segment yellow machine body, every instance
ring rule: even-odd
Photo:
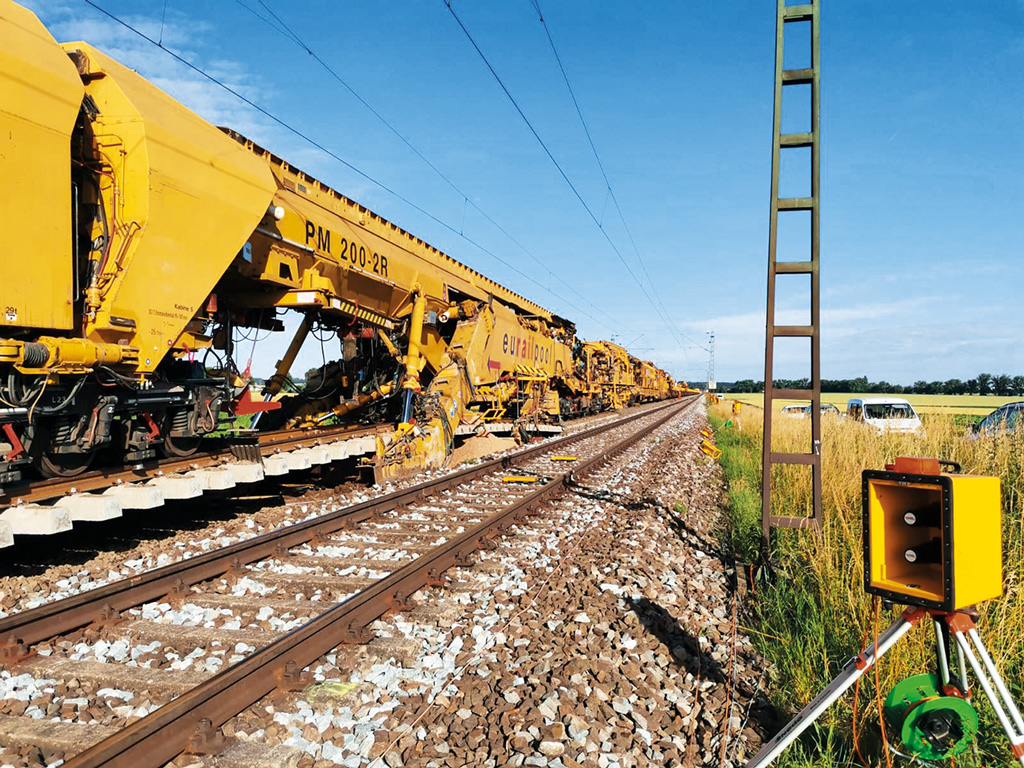
[[[229,134],[273,172],[276,189],[273,202],[283,210],[281,219],[266,221],[251,236],[251,253],[240,255],[236,265],[241,274],[273,288],[263,299],[268,306],[319,309],[351,316],[358,306],[358,319],[388,327],[384,320],[409,315],[413,287],[419,285],[427,299],[427,311],[444,312],[461,297],[486,300],[492,297],[531,316],[552,322],[552,314],[431,246],[236,133]]]
[[[538,321],[521,322],[506,306],[494,305],[495,327],[490,336],[486,348],[482,350],[473,372],[474,383],[483,383],[493,378],[496,372],[515,372],[522,376],[549,378],[563,375],[572,370],[572,348],[560,337],[556,338]]]
[[[276,189],[271,207],[275,214],[260,221],[223,284],[234,300],[252,308],[294,309],[341,321],[373,326],[385,333],[407,328],[406,350],[396,350],[406,367],[402,388],[433,397],[427,422],[409,425],[378,441],[378,475],[382,480],[412,470],[441,465],[446,460],[455,430],[464,418],[504,412],[509,400],[530,390],[525,414],[558,411],[557,396],[552,400],[547,384],[553,377],[572,372],[573,325],[498,284],[410,234],[238,134],[230,136],[273,170]],[[286,359],[278,366],[278,380],[282,380],[292,360]],[[431,374],[429,387],[422,388],[419,374],[427,369]],[[442,334],[441,327],[455,322],[449,339]]]
[[[633,359],[633,377],[637,399],[647,401],[667,398],[673,383],[670,376],[650,362],[637,359]]]
[[[424,393],[432,403],[427,421],[378,438],[377,479],[390,479],[406,472],[442,465],[447,458],[455,430],[464,421],[486,419],[497,413],[504,413],[508,402],[516,395],[525,396],[524,408],[516,416],[520,418],[540,415],[550,401],[549,383],[555,372],[571,362],[571,348],[540,333],[525,328],[519,317],[508,308],[495,302],[481,308],[471,317],[460,321],[449,345],[442,347],[440,361],[430,361],[437,371]],[[515,361],[536,356],[536,368]],[[552,411],[558,415],[556,395]],[[518,339],[513,347],[509,341]]]
[[[85,336],[94,342],[130,345],[139,349],[138,372],[151,372],[176,344],[265,212],[275,189],[272,175],[266,166],[217,129],[133,71],[84,43],[68,43],[62,47],[77,54],[87,91],[100,112],[92,122],[92,139],[109,175],[102,191],[110,228],[110,247],[96,287],[95,312],[88,317]]]
[[[950,611],[955,611],[1000,595],[1002,591],[1001,489],[1000,478],[957,474],[919,475],[900,472],[866,470],[863,475],[865,590],[897,602]],[[919,551],[936,540],[941,547],[939,555],[929,562],[909,562],[907,550]],[[927,511],[931,524],[908,525],[906,518],[923,519]]]
[[[627,406],[635,397],[635,386],[634,373],[630,354],[621,346],[610,341],[585,342],[583,353],[585,357],[586,380],[590,389],[599,397],[603,398],[609,408],[620,409]]]
[[[30,11],[7,0],[0,0],[0,135],[4,144],[0,154],[0,208],[7,223],[0,252],[3,276],[0,282],[0,336],[5,326],[68,330],[74,326],[73,302],[71,172],[70,140],[85,90],[74,65],[60,49],[50,34]]]
[[[0,389],[20,406],[0,417],[8,448],[0,462],[0,484],[17,479],[24,464],[66,477],[82,471],[100,448],[117,448],[128,462],[152,458],[158,448],[177,456],[196,451],[201,438],[217,431],[220,413],[266,418],[260,428],[317,426],[339,417],[394,421],[396,430],[379,441],[376,468],[382,479],[447,462],[459,427],[486,420],[515,419],[519,437],[525,436],[525,421],[547,420],[669,395],[671,378],[610,341],[580,346],[569,322],[466,266],[236,133],[214,127],[135,72],[84,42],[57,44],[33,14],[8,0],[0,0],[0,136],[0,210],[13,221],[3,244],[3,281],[0,291]],[[235,357],[236,334],[283,330],[279,316],[290,310],[304,316],[262,394],[269,402],[242,401],[249,371]],[[326,331],[339,336],[341,359],[324,360],[317,385],[279,398],[306,339]],[[45,424],[29,424],[27,403]],[[195,350],[212,347],[217,355],[194,357]]]

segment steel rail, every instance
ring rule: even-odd
[[[0,489],[0,507],[42,501],[60,497],[69,493],[97,491],[122,483],[143,481],[167,474],[217,465],[232,456],[229,446],[184,457],[166,458],[144,464],[90,471],[70,478],[53,478],[34,482],[25,487]],[[258,449],[263,456],[270,456],[284,449],[296,449],[307,445],[319,445],[341,439],[353,439],[373,435],[384,429],[383,425],[370,426],[345,425],[334,429],[324,428],[308,431],[289,430],[258,435]]]
[[[367,641],[366,627],[422,587],[439,582],[442,572],[469,557],[492,532],[505,529],[539,506],[541,502],[575,484],[574,476],[584,474],[602,465],[681,412],[692,400],[680,405],[675,403],[536,447],[547,451],[571,440],[586,439],[649,414],[669,408],[669,412],[648,428],[642,429],[509,506],[479,524],[362,591],[212,678],[66,762],[66,768],[143,768],[161,766],[187,750],[193,738],[218,727],[277,688],[290,677],[344,642]],[[500,459],[484,464],[489,470],[503,466],[506,460]]]
[[[492,460],[309,520],[213,551],[0,619],[0,662],[25,656],[29,645],[105,619],[120,612],[160,598],[183,594],[193,584],[221,576],[250,563],[367,519],[378,513],[405,506],[435,493],[455,487],[498,469],[512,466],[540,452],[558,448],[569,442],[586,438],[675,404],[671,403],[630,417],[532,446],[512,456]]]
[[[230,447],[225,446],[183,457],[170,457],[127,466],[90,470],[74,477],[45,479],[0,489],[0,509],[26,503],[33,503],[59,498],[68,494],[99,491],[124,483],[140,482],[168,474],[215,466],[233,458]],[[375,435],[380,432],[390,430],[390,426],[383,424],[368,426],[348,424],[329,427],[317,427],[310,429],[291,429],[255,434],[258,443],[256,447],[262,456],[271,456],[282,451]]]

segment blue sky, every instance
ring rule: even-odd
[[[550,1],[539,3],[636,248],[619,218],[531,0],[451,4],[602,227],[595,224],[491,75],[442,0],[327,3],[273,0],[94,0],[97,4],[153,37],[430,215],[378,187],[79,0],[30,0],[31,6],[59,40],[84,39],[133,67],[213,122],[231,126],[444,251],[577,323],[581,337],[617,339],[684,379],[705,378],[707,330],[715,331],[718,380],[763,377],[775,4],[768,0],[738,3]],[[822,375],[828,379],[866,375],[899,383],[1024,370],[1024,1],[897,3],[824,3],[822,27]],[[272,27],[269,9],[447,178],[440,177],[298,44]],[[808,299],[798,279],[779,294],[779,323],[801,322]],[[806,376],[805,352],[796,343],[777,346],[777,377]],[[255,361],[267,371],[285,344],[284,338],[262,344]],[[609,238],[666,316],[660,318],[608,242]],[[804,176],[798,162],[783,171],[783,188],[797,191]],[[297,370],[321,364],[319,347],[298,361]],[[477,243],[533,278],[528,279],[472,244]],[[783,114],[795,127],[799,104]]]

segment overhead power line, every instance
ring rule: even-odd
[[[661,298],[656,286],[647,269],[645,261],[637,246],[629,226],[624,216],[595,144],[593,138],[567,74],[549,28],[545,19],[538,0],[530,0],[544,29],[549,44],[597,164],[606,185],[608,192],[634,252],[639,262],[643,272],[661,309],[668,317],[672,317]],[[676,340],[680,342],[680,336],[691,341],[696,341],[677,329],[673,321],[672,326],[677,331]]]
[[[171,50],[122,19],[98,5],[94,0],[84,0],[84,2],[110,19],[163,51],[177,61],[229,93],[286,130],[338,162],[364,179],[456,235],[535,285],[584,315],[610,330],[616,330],[576,306],[535,279],[471,238],[462,233],[454,227],[371,176],[306,134],[183,57]]]
[[[577,290],[573,285],[555,273],[541,260],[514,237],[491,216],[476,203],[443,172],[433,163],[405,136],[344,79],[322,58],[263,0],[256,0],[272,18],[267,18],[248,5],[244,0],[235,0],[238,4],[272,29],[295,44],[311,57],[335,80],[345,89],[427,166],[464,200],[466,205],[471,206],[500,232],[550,275],[583,301],[596,312],[600,312],[614,322],[618,321],[605,310],[598,307]],[[610,330],[614,329],[558,295],[552,292],[574,309]],[[463,235],[464,227],[460,227],[458,234]]]
[[[623,256],[585,200],[572,182],[504,83],[454,9],[450,0],[441,0],[448,10],[502,90],[575,196],[598,228],[611,248],[639,288],[651,307],[664,323],[670,335],[678,340],[678,337],[668,320],[667,316],[653,300],[643,284]]]

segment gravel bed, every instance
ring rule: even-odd
[[[61,561],[60,551],[48,553],[47,557],[52,563],[29,575],[11,573],[0,566],[0,617],[74,595],[215,549],[250,539],[270,531],[339,509],[393,493],[396,489],[460,470],[466,465],[484,461],[482,457],[453,467],[426,472],[414,478],[381,485],[351,483],[334,490],[315,490],[283,505],[275,505],[240,515],[230,520],[217,519],[194,530],[181,530],[175,538],[157,537],[144,539],[125,549],[99,552],[80,563]],[[569,422],[564,428],[566,434],[601,424],[615,416],[603,414]],[[57,545],[78,549],[74,534],[45,538]],[[158,510],[130,510],[126,516],[145,515],[154,520],[155,526],[160,524],[162,511]],[[112,538],[118,538],[118,521],[102,523],[111,532]],[[513,454],[521,450],[517,447],[485,458],[486,460]],[[70,553],[67,560],[76,559]]]
[[[447,469],[430,471],[405,481],[369,486],[350,482],[340,489],[312,491],[295,500],[241,514],[230,520],[218,519],[191,531],[182,531],[172,539],[164,536],[143,539],[124,549],[99,552],[80,563],[66,562],[74,559],[73,554],[62,560],[60,546],[78,549],[74,533],[45,537],[55,543],[56,551],[46,554],[49,565],[37,567],[31,575],[14,574],[0,565],[0,617],[32,608],[175,562],[348,506],[385,495],[403,487],[463,469],[465,465],[485,460],[481,457]],[[617,418],[617,414],[603,414],[567,422],[563,427],[564,434],[570,434]],[[126,516],[147,516],[157,524],[161,519],[161,508],[154,510],[128,512]],[[117,520],[102,524],[116,538],[118,529]],[[522,448],[514,448],[488,456],[486,460],[515,453]],[[636,410],[648,409],[655,406],[645,405]]]
[[[42,570],[37,576],[0,576],[0,617],[36,607],[182,560],[324,514],[339,507],[357,503],[371,497],[364,491],[356,491],[339,497],[329,496],[322,500],[289,503],[257,511],[230,521],[219,520],[210,523],[199,530],[180,532],[175,539],[145,539],[126,551],[101,551],[83,564],[58,563]],[[382,489],[376,495],[389,492]]]
[[[329,656],[310,670],[315,681],[304,693],[260,703],[225,726],[225,733],[237,739],[294,747],[306,753],[301,766],[552,766],[739,765],[759,747],[763,730],[774,728],[773,714],[761,694],[767,667],[737,625],[739,607],[730,588],[734,574],[717,556],[715,535],[721,486],[720,469],[696,449],[704,416],[693,410],[627,453],[627,457],[522,525],[494,551],[478,553],[478,565],[448,572],[459,588],[424,589],[413,597],[421,607],[409,615],[389,615],[372,626],[381,642],[400,644],[405,654],[394,659],[367,655],[348,667]]]
[[[484,556],[480,568],[452,574],[461,592],[426,591],[422,596],[436,618],[417,624],[393,616],[375,626],[379,640],[358,652],[340,651],[310,670],[315,685],[293,711],[266,706],[261,716],[271,715],[272,723],[226,727],[236,739],[279,745],[306,756],[305,763],[360,765],[386,751],[388,764],[402,764],[400,741],[413,735],[420,746],[422,727],[390,730],[384,725],[407,708],[422,706],[434,711],[450,697],[459,697],[467,666],[464,655],[503,641],[503,633],[492,631],[504,612],[528,597],[537,574],[567,536],[589,535],[594,522],[608,517],[608,500],[589,498],[582,504],[570,499],[557,503],[566,519],[545,524],[543,516],[511,554],[500,551]],[[40,656],[104,665],[111,662],[169,673],[211,675],[241,660],[257,647],[242,640],[267,632],[285,632],[307,621],[309,613],[292,607],[280,614],[271,606],[240,610],[191,604],[186,595],[172,603],[153,603],[125,612],[123,618],[153,631],[152,625],[173,625],[185,631],[178,642],[124,636],[124,626],[82,630],[40,649]],[[188,532],[189,541],[162,541],[139,558],[117,553],[116,570],[103,562],[105,555],[67,575],[57,565],[38,577],[38,593],[14,601],[10,608],[24,609],[262,533],[370,497],[363,488],[337,499],[329,495],[258,511],[246,518],[212,523],[201,532]],[[0,671],[0,715],[26,716],[39,720],[121,727],[153,711],[178,693],[123,690],[91,680],[63,680]],[[372,530],[360,538],[374,550],[318,544],[297,549],[304,562],[298,566],[283,558],[245,567],[245,573],[220,580],[215,590],[222,595],[256,596],[285,603],[288,598],[334,602],[350,595],[337,582],[380,577],[385,571],[355,566],[323,569],[307,564],[319,554],[327,557],[374,556],[382,560],[411,556],[402,548],[384,549]],[[430,518],[412,513],[395,522],[369,524],[390,543],[407,538],[424,547],[422,535],[438,529],[440,542],[462,526],[421,526],[415,534],[402,528],[401,521]],[[17,764],[59,764],[61,755],[31,754]],[[458,612],[437,620],[437,606],[447,603]],[[0,582],[2,591],[26,577],[8,577]],[[324,579],[335,579],[321,591],[314,583]],[[368,494],[380,495],[393,489],[375,487]],[[465,515],[479,517],[480,511],[464,508]],[[424,764],[464,764],[437,760]],[[47,584],[47,574],[60,577]],[[350,705],[337,702],[339,693]],[[477,676],[491,676],[478,668]]]

